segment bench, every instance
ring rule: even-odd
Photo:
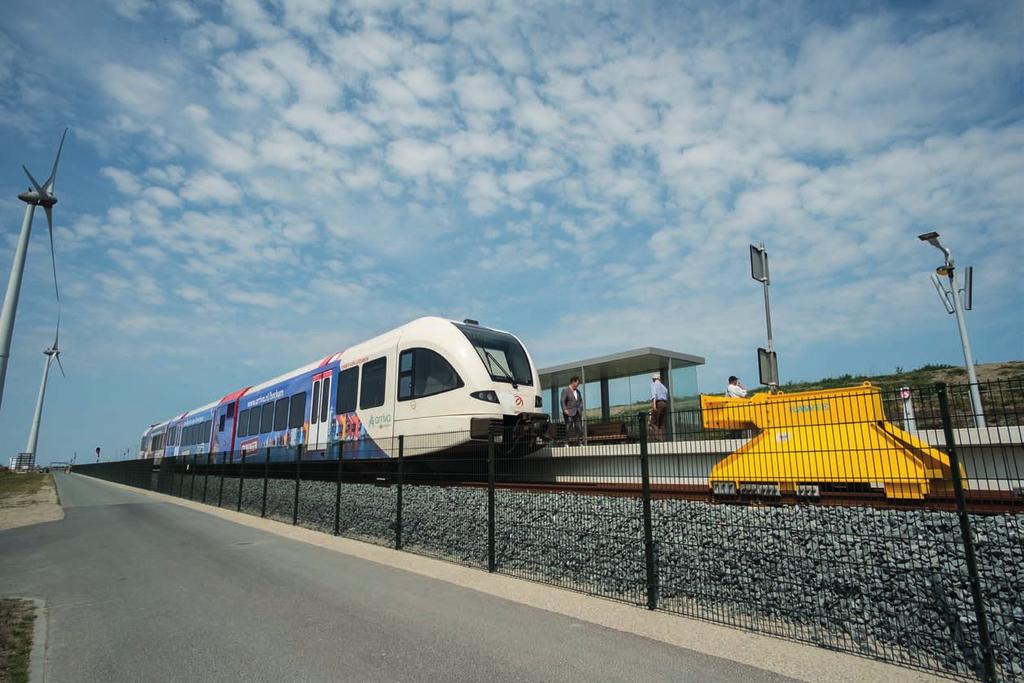
[[[591,423],[586,426],[586,440],[588,443],[599,442],[607,442],[618,443],[630,441],[632,438],[627,429],[625,421],[608,421],[606,422]]]
[[[634,440],[635,436],[630,434],[625,421],[618,420],[603,422],[590,422],[586,424],[585,429],[586,437],[584,441],[588,443],[621,443]],[[549,423],[548,437],[556,443],[564,443],[568,442],[565,423]]]

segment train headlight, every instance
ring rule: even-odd
[[[538,396],[535,396],[535,408],[539,408],[543,407],[543,403],[542,398],[540,395],[536,395]]]
[[[469,395],[476,399],[492,403],[499,403],[498,397],[495,391],[489,390],[473,392]]]

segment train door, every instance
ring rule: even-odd
[[[359,386],[359,396],[358,411],[361,435],[370,438],[362,440],[354,457],[364,458],[385,457],[397,454],[397,447],[391,443],[394,432],[394,389],[397,373],[393,346],[389,354],[368,360],[362,364]]]
[[[234,432],[234,424],[237,402],[230,402],[221,405],[215,410],[214,425],[214,435],[213,448],[214,452],[219,453],[230,454],[232,449],[232,439]],[[234,458],[230,455],[225,458],[228,462],[233,462]]]
[[[333,370],[328,370],[312,376],[311,401],[309,428],[307,438],[307,451],[322,451],[326,449],[329,439],[332,413],[330,400],[331,396]]]

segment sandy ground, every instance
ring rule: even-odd
[[[0,498],[0,530],[7,529],[63,519],[64,515],[63,509],[59,502],[54,484],[51,477],[36,493],[24,495],[13,495]]]

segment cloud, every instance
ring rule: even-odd
[[[462,107],[469,110],[479,110],[487,112],[491,112],[512,106],[516,101],[494,73],[486,73],[465,74],[458,76],[452,84]]]
[[[401,174],[414,177],[432,175],[442,179],[450,178],[453,174],[450,167],[451,157],[448,149],[440,145],[413,139],[404,139],[391,143],[388,147],[386,156],[389,164]]]
[[[233,204],[241,201],[242,193],[238,186],[226,179],[220,174],[208,172],[201,172],[186,180],[181,191],[181,196],[188,201],[198,203],[212,202],[226,204]]]
[[[103,167],[100,172],[114,183],[119,193],[127,194],[136,194],[140,192],[141,186],[135,175],[125,170],[112,167]]]

